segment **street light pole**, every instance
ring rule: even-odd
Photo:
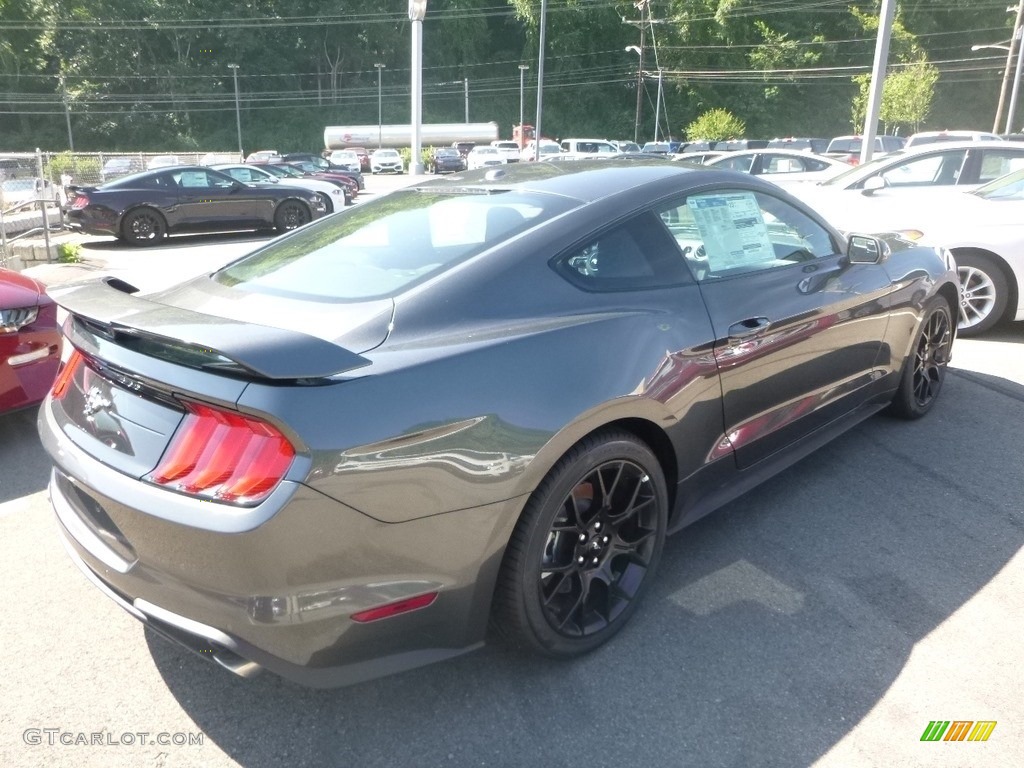
[[[378,149],[382,148],[382,69],[386,67],[386,65],[382,63],[375,63],[374,65],[378,73]]]
[[[469,122],[469,88],[468,77],[464,77],[464,88],[465,110],[465,123],[468,124]]]
[[[424,171],[422,160],[421,131],[422,115],[422,32],[423,21],[427,8],[427,0],[409,0],[408,13],[412,26],[412,74],[411,87],[412,103],[411,107],[412,141],[409,175],[418,176],[423,175]]]
[[[525,64],[519,64],[520,76],[520,95],[519,128],[519,146],[521,151],[524,147],[525,142],[523,130],[524,114],[524,81],[525,73],[530,67]]]
[[[658,143],[658,138],[660,122],[660,115],[662,100],[663,68],[659,66],[658,71],[658,87],[656,105],[655,130],[654,133],[654,142]]]
[[[538,80],[537,85],[536,113],[535,122],[534,161],[539,161],[540,147],[542,136],[543,89],[546,42],[546,22],[547,0],[541,0],[541,4],[539,24]]]
[[[232,70],[233,76],[236,113],[236,122],[237,136],[240,159],[241,162],[245,160],[242,142],[240,115],[239,88],[238,85],[238,74],[239,65],[230,62],[227,67]]]

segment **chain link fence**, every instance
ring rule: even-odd
[[[186,152],[173,154],[138,152],[124,153],[102,152],[49,152],[42,151],[35,153],[3,153],[0,157],[0,181],[41,178],[47,183],[66,187],[71,185],[88,186],[100,184],[131,173],[163,167],[198,164],[207,165],[218,163],[236,162],[240,160],[238,152]]]
[[[6,238],[42,226],[44,217],[53,224],[54,216],[59,223],[68,202],[74,196],[70,188],[98,185],[138,171],[181,165],[228,163],[240,161],[238,152],[186,152],[174,154],[139,152],[126,153],[104,152],[14,152],[0,153],[0,247],[6,246]]]

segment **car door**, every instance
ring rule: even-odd
[[[258,220],[257,207],[271,205],[266,196],[256,193],[254,188],[246,186],[224,174],[209,169],[191,168],[177,172],[175,176],[179,186],[179,206],[183,228],[195,230],[214,230],[251,225]]]
[[[780,197],[740,187],[720,187],[687,196],[658,210],[672,231],[695,275],[715,333],[714,353],[723,392],[723,450],[733,448],[739,467],[746,468],[863,403],[879,373],[878,360],[888,321],[890,279],[879,265],[851,264],[840,250],[842,241],[812,215]]]

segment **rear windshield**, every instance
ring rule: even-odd
[[[217,282],[252,292],[323,301],[357,301],[392,297],[415,284],[443,272],[505,240],[578,205],[578,201],[562,197],[512,191],[423,189],[401,190],[314,223],[223,268],[212,276]]]

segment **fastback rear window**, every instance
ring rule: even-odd
[[[577,205],[578,201],[555,196],[509,191],[485,190],[418,189],[398,191],[310,225],[219,270],[211,277],[219,283],[248,291],[315,300],[359,301],[393,296]]]

